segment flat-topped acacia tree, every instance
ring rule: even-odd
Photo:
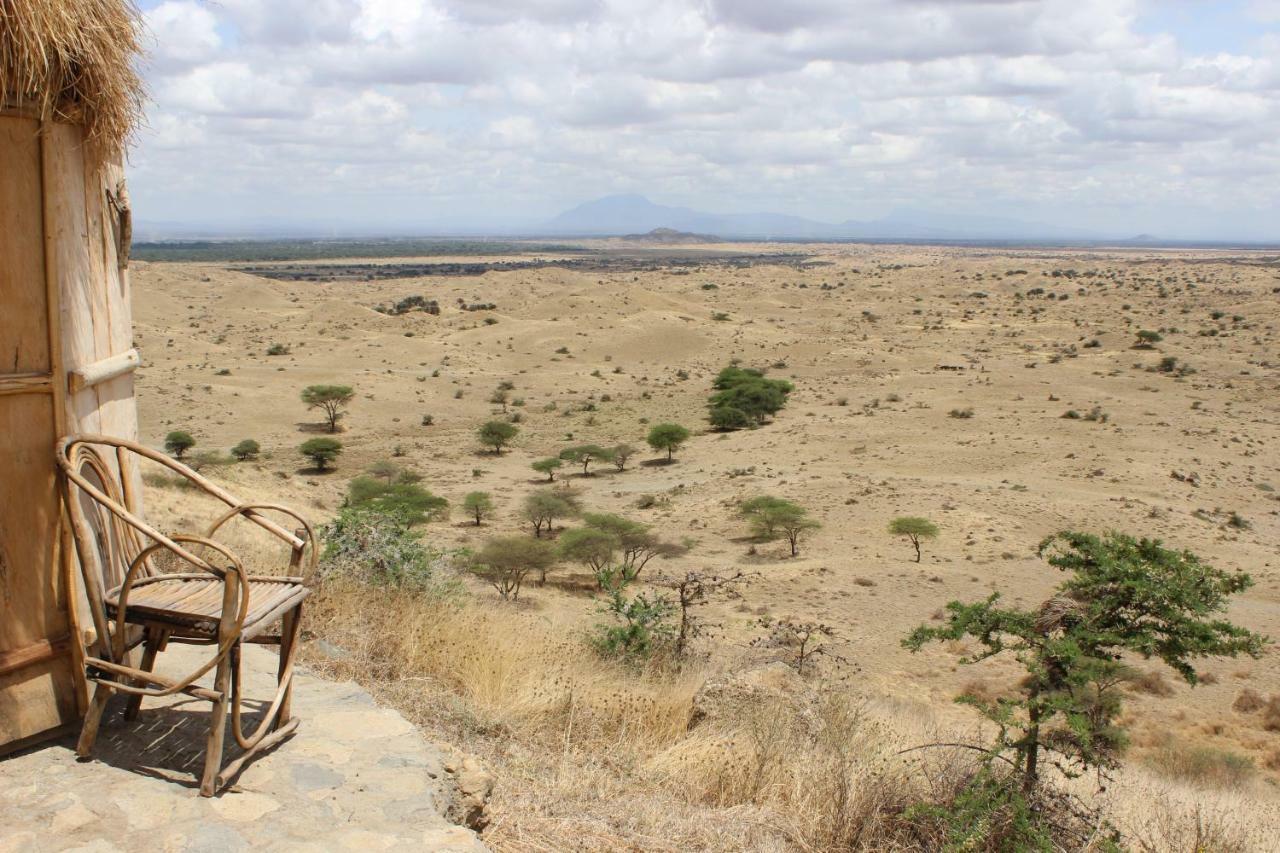
[[[557,457],[549,457],[531,463],[531,468],[537,472],[547,474],[547,482],[553,482],[556,470],[563,466],[563,461]]]
[[[299,448],[299,452],[304,456],[312,460],[315,465],[317,471],[323,472],[336,458],[343,450],[342,444],[335,439],[320,437],[307,440]]]
[[[937,537],[939,531],[936,525],[927,519],[920,517],[906,516],[893,519],[889,525],[888,530],[892,535],[905,536],[910,540],[915,550],[915,562],[919,563],[921,559],[921,541],[925,539],[933,539]]]
[[[345,409],[354,397],[353,387],[343,385],[321,384],[308,386],[301,391],[301,400],[311,409],[320,409],[324,413],[330,434],[336,432],[338,422],[346,413]]]
[[[168,433],[165,438],[164,443],[165,450],[177,459],[182,459],[186,452],[196,444],[196,440],[189,432],[181,430],[176,430]]]

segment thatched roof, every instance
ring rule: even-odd
[[[43,119],[55,119],[84,125],[92,150],[99,156],[114,156],[126,146],[142,113],[143,87],[133,63],[140,52],[141,18],[132,0],[0,0],[0,106],[32,110]]]

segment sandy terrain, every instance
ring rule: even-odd
[[[143,439],[158,444],[169,429],[190,429],[203,449],[225,450],[242,438],[256,438],[269,455],[260,462],[218,469],[214,476],[309,507],[321,518],[338,507],[348,478],[397,451],[433,491],[457,502],[471,489],[490,491],[500,507],[495,523],[477,531],[459,513],[427,533],[439,545],[472,545],[494,530],[515,529],[518,500],[541,485],[529,462],[581,442],[642,444],[648,423],[677,420],[697,432],[672,466],[638,464],[625,472],[566,478],[582,489],[588,507],[621,511],[694,543],[691,552],[658,568],[749,568],[759,573],[741,603],[723,608],[717,659],[745,656],[758,614],[816,617],[838,629],[846,664],[826,670],[870,692],[932,700],[944,713],[967,717],[949,701],[969,681],[1011,679],[1011,669],[960,667],[943,647],[912,656],[898,646],[902,636],[953,598],[971,600],[998,589],[1020,604],[1037,604],[1058,578],[1033,552],[1042,536],[1065,527],[1150,534],[1257,578],[1232,615],[1251,629],[1280,633],[1280,266],[1275,257],[1238,252],[1038,251],[848,246],[790,246],[825,265],[698,268],[639,273],[586,274],[553,268],[460,278],[328,283],[270,281],[214,265],[137,263],[133,270]],[[1277,737],[1230,705],[1242,688],[1280,693],[1280,655],[1256,661],[1208,662],[1217,682],[1163,696],[1135,695],[1129,707],[1138,752],[1162,730],[1267,759]],[[707,433],[704,417],[710,378],[734,356],[796,382],[790,405],[766,428],[727,434]],[[307,473],[295,448],[320,427],[298,398],[304,385],[350,383],[358,392],[339,437],[347,447],[333,474]],[[763,545],[753,557],[734,502],[766,492],[807,506],[824,525],[791,560],[784,542]],[[478,452],[473,430],[500,409],[487,399],[501,380],[514,382],[522,430],[513,450],[500,457]],[[531,590],[527,606],[570,624],[596,619],[589,599],[550,588]],[[917,566],[909,544],[884,532],[889,519],[904,514],[928,516],[942,529]],[[372,308],[415,293],[440,301],[442,315],[384,316]],[[1148,370],[1167,355],[1195,369],[1184,377]],[[1163,332],[1155,350],[1132,349],[1139,328]],[[461,312],[458,300],[497,303],[495,312]],[[1097,406],[1106,422],[1062,418]],[[634,508],[642,494],[666,498],[651,509]],[[267,357],[272,342],[290,345],[289,355]],[[1249,527],[1227,524],[1234,511]]]

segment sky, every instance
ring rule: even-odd
[[[1280,240],[1280,0],[515,0],[142,0],[149,52],[142,65],[151,101],[129,161],[131,192],[139,221],[253,229],[288,223],[324,234],[497,231],[528,228],[578,203],[611,194],[640,193],[657,202],[722,213],[779,212],[833,222],[874,219],[906,210],[1005,217],[1125,235],[1147,233],[1170,238]]]

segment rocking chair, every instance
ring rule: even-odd
[[[124,719],[136,719],[143,698],[186,694],[213,703],[200,795],[213,796],[255,755],[290,737],[300,722],[290,714],[293,669],[303,602],[310,592],[299,574],[305,559],[308,577],[314,570],[317,558],[314,531],[296,511],[276,504],[243,502],[181,463],[134,442],[99,434],[66,437],[56,446],[64,494],[96,638],[85,653],[85,677],[95,684],[76,750],[82,760],[90,757],[107,702],[114,692],[129,694]],[[149,459],[180,475],[190,486],[225,503],[228,508],[202,535],[161,533],[141,518],[135,485],[137,456]],[[291,549],[288,577],[251,575],[231,549],[213,538],[226,523],[241,516],[284,541]],[[279,646],[276,693],[256,730],[246,736],[242,728],[241,648],[245,642]],[[184,678],[175,679],[152,672],[157,656],[170,642],[214,646],[213,656]],[[222,761],[228,708],[233,737],[243,752],[224,766]],[[279,512],[302,526],[292,533],[267,516]],[[166,562],[183,565],[179,573],[160,572],[157,558],[167,554]],[[130,666],[130,652],[142,645],[140,666]],[[195,683],[213,670],[212,688]]]

